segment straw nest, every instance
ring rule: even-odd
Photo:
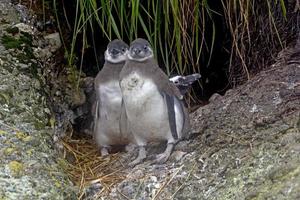
[[[75,138],[68,136],[62,139],[62,143],[65,149],[64,156],[67,161],[66,170],[70,178],[74,183],[80,190],[79,194],[78,199],[82,199],[86,194],[85,188],[93,184],[98,184],[102,186],[97,196],[104,195],[109,193],[112,186],[122,181],[126,176],[124,164],[118,158],[120,157],[119,153],[114,154],[110,154],[107,156],[101,156],[96,146],[91,137],[79,138]]]

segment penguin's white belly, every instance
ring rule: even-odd
[[[148,141],[172,140],[172,137],[169,125],[167,108],[164,97],[160,93],[157,88],[155,84],[152,80],[146,78],[140,77],[138,74],[134,73],[129,76],[125,78],[121,81],[121,85],[125,106],[130,128],[136,139],[138,144],[144,143]]]
[[[108,83],[100,85],[97,92],[98,92],[100,98],[99,107],[98,105],[99,114],[98,119],[96,123],[96,133],[95,138],[96,136],[97,143],[103,146],[104,144],[110,145],[122,143],[120,136],[119,121],[120,119],[122,95],[120,87],[118,81],[113,81]]]

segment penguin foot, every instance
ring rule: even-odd
[[[131,144],[129,144],[125,146],[125,150],[126,152],[130,152],[134,151],[134,150],[136,146],[137,145]]]
[[[141,163],[144,159],[142,159],[136,158],[135,160],[130,163],[129,162],[129,167],[133,167]]]
[[[107,156],[109,154],[108,149],[107,147],[101,147],[101,156]]]
[[[139,146],[139,151],[138,156],[135,160],[130,163],[129,164],[130,168],[131,167],[137,166],[136,165],[141,163],[146,157],[146,151],[144,146]]]
[[[161,164],[166,162],[170,156],[172,152],[174,147],[174,143],[168,143],[167,146],[166,150],[162,153],[157,155],[155,161],[155,163],[157,163]]]
[[[157,155],[155,160],[154,163],[163,164],[164,163],[168,160],[169,156],[169,155],[164,154],[166,153],[162,153]]]

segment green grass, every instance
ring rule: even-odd
[[[209,68],[215,54],[216,36],[217,31],[223,28],[217,26],[215,20],[217,16],[221,16],[224,21],[225,30],[229,31],[230,48],[225,50],[230,56],[229,60],[228,79],[232,82],[238,82],[250,79],[251,73],[267,63],[276,52],[285,47],[285,43],[282,40],[285,29],[280,27],[283,23],[288,21],[288,9],[285,4],[285,0],[277,0],[273,1],[269,0],[260,1],[256,0],[251,1],[245,0],[221,0],[223,7],[218,13],[210,7],[211,3],[207,0],[201,0],[197,1],[189,0],[185,1],[175,0],[166,1],[156,0],[149,1],[129,0],[74,0],[76,14],[72,24],[74,23],[70,45],[64,45],[69,66],[74,66],[76,57],[84,58],[85,49],[91,46],[95,47],[95,30],[100,28],[102,36],[110,40],[117,38],[132,41],[141,34],[146,36],[146,39],[150,42],[154,49],[155,57],[162,61],[162,67],[166,69],[167,74],[176,73],[184,74],[195,73],[200,73],[204,67]],[[82,55],[74,55],[75,47],[79,40],[82,45]],[[54,7],[57,14],[57,0],[54,0]],[[87,40],[87,35],[92,35],[91,40]],[[58,25],[61,27],[59,21],[57,16]],[[66,16],[66,21],[71,20]],[[252,61],[249,55],[253,56]],[[94,49],[96,59],[96,49]],[[261,58],[262,54],[266,58]]]
[[[74,64],[74,50],[79,35],[82,36],[83,50],[89,46],[86,39],[86,31],[91,30],[93,37],[97,37],[93,33],[95,28],[101,28],[103,36],[110,40],[117,38],[127,38],[132,41],[139,36],[138,33],[144,33],[149,41],[153,46],[156,57],[160,57],[163,61],[164,66],[169,74],[173,72],[176,73],[186,73],[199,72],[200,68],[198,59],[204,47],[203,43],[210,43],[204,48],[210,48],[210,58],[212,54],[215,38],[208,42],[204,42],[204,27],[200,24],[208,18],[213,22],[210,16],[212,12],[206,1],[167,1],[153,0],[143,4],[138,0],[127,1],[127,0],[112,1],[102,0],[98,1],[94,0],[86,1],[80,0],[76,0],[76,15],[74,20],[75,24],[73,28],[73,34],[70,47],[66,47],[66,54],[70,67]],[[56,11],[57,2],[54,0],[54,6]],[[204,16],[202,11],[206,11]],[[216,31],[213,28],[212,32]]]

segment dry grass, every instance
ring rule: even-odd
[[[65,158],[67,161],[67,165],[65,170],[75,185],[79,187],[78,199],[84,199],[88,195],[86,190],[89,185],[100,184],[101,188],[99,192],[92,196],[97,199],[101,197],[108,197],[111,190],[117,183],[119,183],[125,179],[127,174],[125,171],[126,167],[120,160],[120,154],[111,154],[106,157],[101,157],[95,145],[90,138],[86,138],[74,139],[71,137],[66,137],[62,140],[65,150]],[[163,180],[160,180],[162,184],[161,186],[155,194],[152,199],[159,199],[160,195],[164,192],[164,188],[172,182],[175,178],[178,173],[183,170],[183,164],[174,172],[165,177]],[[133,199],[139,194],[143,187],[141,187],[144,183],[151,175],[146,173],[146,175],[138,178],[140,180],[140,184],[136,191],[135,197]],[[120,195],[126,199],[131,199],[121,192],[121,191],[117,190]],[[182,188],[184,184],[181,184],[175,192],[173,196]],[[186,178],[188,179],[190,175]],[[191,169],[194,170],[194,167]]]
[[[121,182],[125,178],[124,169],[124,165],[118,160],[119,154],[111,154],[106,157],[102,157],[97,149],[97,148],[90,138],[73,139],[70,137],[66,137],[61,141],[65,148],[65,156],[67,163],[66,170],[70,178],[80,189],[78,199],[82,199],[85,194],[85,190],[86,186],[97,183],[101,185],[102,187],[98,195],[102,195],[110,193],[110,188],[117,183]]]
[[[230,59],[229,61],[228,78],[232,86],[238,85],[250,79],[255,74],[272,64],[277,56],[277,53],[288,46],[291,41],[295,41],[298,31],[294,28],[299,26],[299,19],[300,13],[297,7],[297,1],[293,2],[283,1],[284,0],[276,1],[266,0],[262,1],[254,0],[252,1],[242,0],[236,1],[222,1],[224,13],[223,14],[226,24],[229,29],[231,37]]]

